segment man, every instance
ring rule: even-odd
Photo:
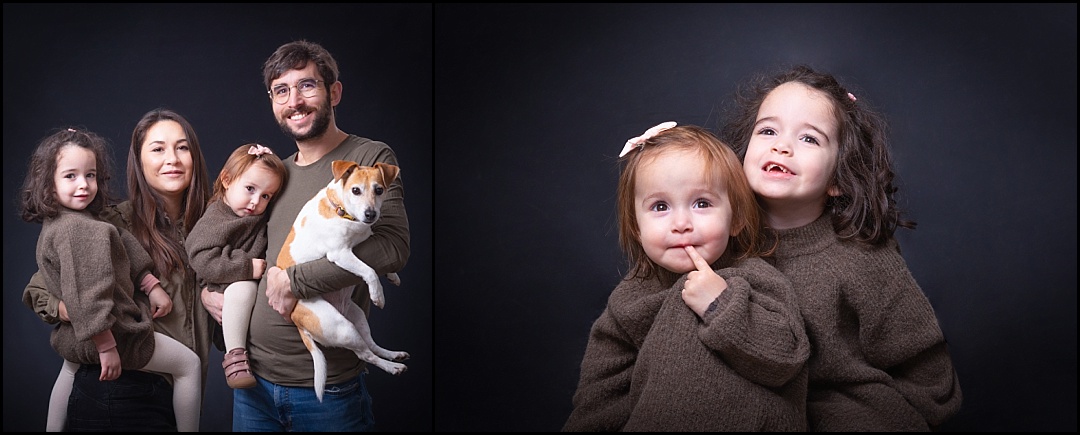
[[[364,382],[365,364],[350,349],[324,348],[327,364],[327,383],[322,404],[317,400],[313,386],[313,361],[289,317],[297,300],[355,285],[353,299],[366,311],[371,307],[367,288],[361,278],[323,259],[285,268],[270,267],[261,282],[249,330],[249,364],[257,380],[255,388],[234,390],[233,431],[372,431],[374,423],[370,397]],[[332,180],[331,163],[335,160],[351,160],[368,167],[380,162],[398,165],[395,153],[384,143],[346,133],[337,126],[333,108],[341,101],[343,89],[336,63],[331,54],[318,44],[301,40],[282,45],[264,63],[264,79],[272,112],[283,133],[295,140],[298,151],[284,160],[288,171],[288,179],[268,212],[266,258],[271,264],[275,261],[296,217],[304,204]],[[410,233],[403,198],[403,187],[399,176],[386,190],[380,218],[373,227],[373,235],[353,249],[355,254],[381,276],[402,269],[409,257]],[[207,309],[220,321],[221,294],[204,291],[202,297]]]

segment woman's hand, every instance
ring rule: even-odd
[[[67,312],[66,307],[63,301],[58,302],[58,315],[61,320],[70,323],[70,319]]]

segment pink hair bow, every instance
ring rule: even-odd
[[[255,144],[249,148],[248,153],[252,155],[259,156],[265,154],[273,154],[271,150],[268,148],[258,144]]]
[[[676,126],[676,122],[668,121],[657,125],[647,130],[640,136],[629,139],[625,144],[619,156],[621,158],[631,151],[643,145],[645,141],[653,137],[661,132]]]

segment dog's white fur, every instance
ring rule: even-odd
[[[384,192],[399,174],[398,166],[377,162],[373,167],[361,166],[353,161],[332,161],[333,178],[328,185],[307,202],[298,215],[277,259],[277,267],[284,269],[294,264],[303,263],[325,257],[339,266],[363,278],[368,286],[372,303],[381,308],[385,302],[379,277],[373,269],[354,255],[352,248],[372,235],[371,226],[380,218]],[[378,346],[372,338],[365,313],[351,298],[355,287],[351,286],[334,292],[298,301],[291,317],[314,361],[315,389],[318,399],[322,401],[327,374],[325,357],[315,342],[330,347],[341,347],[353,350],[359,358],[397,376],[408,368],[399,362],[409,358],[408,352],[387,350]],[[386,277],[397,286],[401,284],[395,272]]]

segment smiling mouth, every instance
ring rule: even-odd
[[[769,163],[762,168],[766,172],[777,172],[787,174],[795,174],[785,167],[778,164],[773,163]]]

